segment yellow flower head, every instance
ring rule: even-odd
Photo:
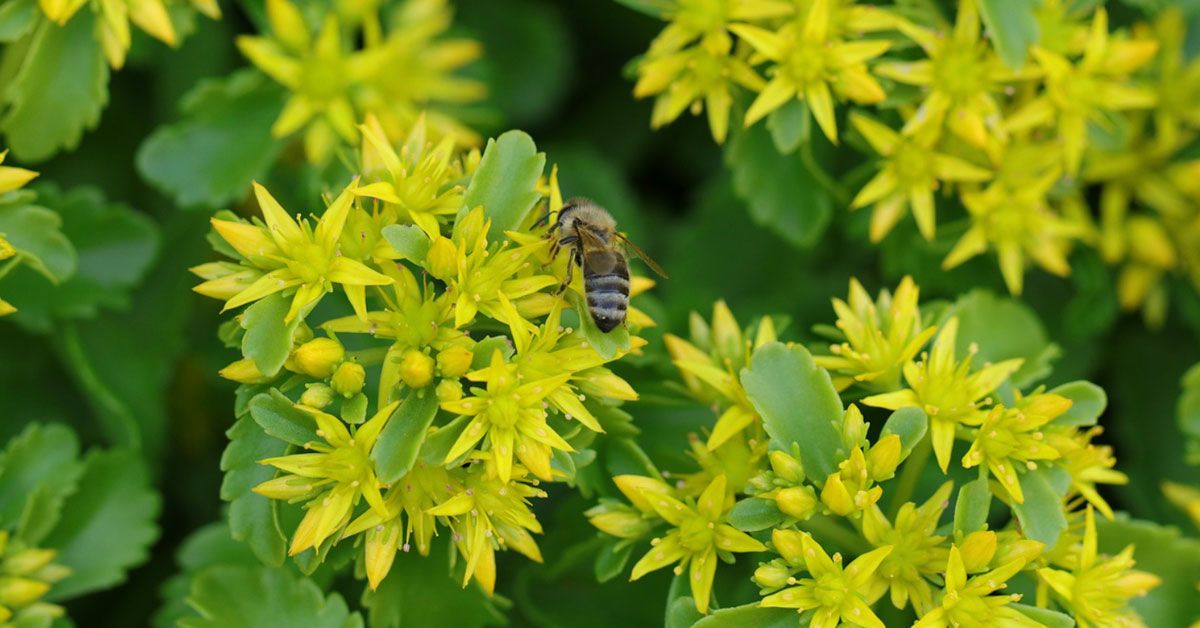
[[[1039,569],[1037,573],[1043,586],[1047,586],[1059,602],[1068,609],[1081,627],[1111,625],[1115,620],[1123,625],[1138,626],[1144,625],[1137,613],[1128,604],[1132,598],[1144,595],[1162,582],[1158,576],[1134,569],[1133,545],[1126,546],[1118,555],[1110,557],[1098,554],[1098,542],[1093,510],[1088,506],[1085,515],[1085,531],[1081,545],[1074,549],[1072,560],[1065,570],[1049,567]]]
[[[276,467],[286,474],[258,485],[252,490],[269,498],[282,500],[307,499],[306,513],[293,536],[288,555],[294,555],[320,545],[346,527],[359,500],[363,499],[380,515],[387,516],[389,512],[380,490],[381,484],[376,476],[371,454],[380,433],[399,404],[395,402],[383,408],[367,421],[351,431],[342,420],[332,415],[300,405],[295,407],[313,417],[317,427],[317,434],[325,443],[312,442],[305,446],[313,452],[264,459],[259,462]]]
[[[255,182],[254,187],[265,225],[212,218],[212,224],[217,233],[241,255],[244,267],[255,271],[256,279],[227,300],[223,310],[235,308],[283,291],[293,292],[292,304],[284,320],[290,321],[298,316],[303,318],[335,284],[342,284],[351,303],[360,317],[366,317],[365,286],[392,284],[392,279],[340,253],[339,241],[354,201],[356,183],[352,182],[329,206],[314,229],[306,219],[293,220],[264,187]],[[202,294],[225,294],[223,289],[231,278],[239,274],[208,280],[194,289]],[[203,277],[210,266],[202,266],[192,270]]]
[[[1116,461],[1110,446],[1093,444],[1091,440],[1103,431],[1099,426],[1084,430],[1063,430],[1059,429],[1047,431],[1047,444],[1060,452],[1061,458],[1057,461],[1071,476],[1071,485],[1068,497],[1080,497],[1111,520],[1114,512],[1096,489],[1098,484],[1123,485],[1128,483],[1128,477],[1122,472],[1115,469]]]
[[[0,198],[11,192],[21,189],[27,183],[37,177],[38,173],[21,168],[0,165]],[[16,251],[5,238],[3,233],[0,233],[0,261],[10,260],[16,256]],[[15,306],[0,298],[0,317],[16,312]],[[0,268],[0,277],[3,275],[14,261],[7,261],[5,266]],[[0,164],[5,160],[8,150],[0,151]]]
[[[47,625],[64,614],[63,607],[41,600],[50,591],[55,583],[70,575],[71,570],[53,562],[57,554],[56,550],[29,547],[18,539],[11,538],[8,531],[0,529],[0,625],[10,626],[27,625]]]
[[[904,407],[916,406],[923,409],[930,419],[931,442],[940,467],[944,471],[948,468],[957,428],[964,425],[977,425],[985,415],[984,405],[989,402],[988,396],[1022,365],[1022,359],[1012,359],[996,364],[988,364],[978,371],[972,371],[972,357],[975,352],[974,346],[962,362],[955,357],[958,325],[958,318],[950,318],[935,340],[930,353],[919,362],[909,362],[903,370],[908,389],[871,396],[861,401],[866,405],[894,410]]]
[[[697,609],[702,613],[707,613],[718,556],[732,563],[732,553],[765,551],[765,547],[755,539],[725,523],[726,516],[732,505],[724,475],[716,477],[695,500],[681,501],[670,494],[670,489],[655,480],[633,476],[618,476],[613,480],[639,511],[655,514],[673,528],[664,536],[653,539],[651,550],[634,565],[630,580],[636,580],[648,573],[676,563],[675,572],[678,575],[689,569],[688,581]]]
[[[776,32],[756,26],[742,24],[731,26],[731,30],[752,46],[758,55],[773,63],[768,71],[770,78],[746,113],[745,125],[750,126],[794,98],[804,101],[823,132],[832,142],[838,142],[834,107],[836,101],[851,101],[861,104],[875,104],[884,100],[885,92],[868,68],[867,63],[886,52],[892,46],[890,41],[864,39],[848,42],[833,26],[834,0],[813,0],[807,10]]]
[[[1038,462],[1058,459],[1061,453],[1047,442],[1043,427],[1069,409],[1072,402],[1064,397],[1046,393],[1037,393],[1018,400],[1014,407],[996,406],[990,410],[974,432],[974,442],[961,461],[965,469],[985,464],[990,473],[1016,503],[1024,503],[1024,498],[1017,471],[1018,465],[1032,469],[1037,467]]]
[[[833,299],[833,306],[838,318],[836,324],[838,334],[844,338],[844,342],[830,346],[831,356],[819,356],[815,358],[817,365],[830,371],[835,385],[841,391],[855,383],[871,392],[891,392],[900,388],[903,367],[914,358],[936,332],[936,327],[923,325],[918,307],[919,289],[910,277],[905,276],[893,293],[883,289],[874,301],[857,280],[851,279],[847,301]]]
[[[811,610],[815,612],[812,621],[812,626],[836,626],[843,623],[870,628],[883,628],[884,624],[870,608],[871,599],[867,598],[867,588],[881,563],[894,549],[890,546],[881,547],[863,554],[844,566],[842,555],[836,554],[831,558],[809,533],[776,529],[772,533],[772,545],[788,564],[794,567],[803,567],[810,577],[798,579],[790,576],[787,580],[789,587],[765,597],[761,602],[763,607],[792,608],[800,612]]]
[[[894,517],[894,522],[889,522],[877,505],[864,510],[862,522],[863,535],[876,547],[892,547],[892,551],[883,559],[868,586],[867,599],[877,599],[890,590],[890,601],[898,609],[904,609],[910,602],[918,615],[924,615],[933,609],[934,588],[931,584],[944,569],[950,554],[943,544],[946,537],[936,534],[942,514],[948,505],[953,483],[946,482],[920,506],[910,502],[905,503]]]
[[[65,25],[81,7],[89,4],[97,15],[96,36],[100,42],[109,65],[116,69],[122,68],[131,43],[130,21],[149,35],[170,46],[176,46],[177,37],[166,3],[162,0],[39,0],[39,4],[46,17],[59,26]],[[216,0],[193,0],[192,4],[208,17],[216,19],[221,16]]]
[[[952,626],[975,625],[998,625],[1035,628],[1042,625],[1007,605],[1022,599],[1020,594],[1002,595],[992,594],[1005,587],[1008,580],[1023,568],[1027,561],[1019,558],[996,568],[968,579],[962,550],[955,544],[950,548],[944,576],[945,585],[934,608],[922,616],[914,626],[922,628],[948,628]]]

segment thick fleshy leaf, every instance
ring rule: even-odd
[[[1095,425],[1107,406],[1107,396],[1104,390],[1091,382],[1083,381],[1074,381],[1059,386],[1049,391],[1049,393],[1059,395],[1071,400],[1072,404],[1068,410],[1053,420],[1051,424],[1066,426],[1088,426]]]
[[[78,460],[79,446],[77,437],[71,429],[58,424],[42,425],[33,423],[9,443],[4,451],[0,453],[0,529],[16,530],[19,537],[31,544],[37,544],[58,522],[65,499],[76,490],[77,482],[83,471],[83,464]]]
[[[233,538],[246,543],[258,559],[270,565],[281,565],[286,555],[286,540],[280,525],[274,503],[266,497],[252,492],[253,487],[274,477],[276,473],[274,467],[258,464],[260,460],[282,455],[287,451],[287,443],[268,435],[251,417],[246,416],[239,419],[227,432],[230,441],[221,457],[221,470],[225,472],[220,492],[222,499],[229,502],[229,531]]]
[[[885,423],[880,437],[895,434],[901,439],[901,460],[907,459],[915,446],[924,438],[928,428],[928,418],[924,411],[916,407],[906,407],[895,410]]]
[[[287,443],[301,447],[310,442],[322,442],[316,432],[316,425],[311,415],[296,408],[290,400],[277,390],[273,390],[268,394],[261,394],[252,399],[249,406],[251,416],[263,429],[266,433]]]
[[[293,318],[291,322],[284,322],[291,305],[291,297],[286,298],[277,293],[268,296],[249,306],[241,317],[239,323],[246,331],[242,338],[242,352],[244,356],[254,361],[259,371],[267,376],[274,376],[279,372],[292,350],[294,332],[301,321],[300,317]]]
[[[86,460],[77,490],[64,501],[61,520],[42,542],[43,546],[59,550],[55,561],[73,570],[69,576],[56,584],[48,595],[49,599],[60,601],[112,586],[123,581],[128,570],[144,562],[149,556],[150,547],[160,534],[155,522],[160,510],[160,498],[150,485],[149,475],[144,463],[136,453],[123,450],[93,452]]]
[[[274,161],[283,145],[282,141],[271,136],[271,125],[282,109],[284,94],[283,89],[255,70],[243,70],[225,78],[202,81],[184,97],[181,105],[182,121],[157,128],[139,148],[136,164],[142,176],[171,196],[183,207],[210,207],[223,205],[244,196],[248,191],[252,180],[261,176]]]
[[[811,141],[811,117],[807,106],[803,100],[793,99],[769,114],[767,121],[767,127],[776,148],[780,154],[785,155],[793,153],[802,143]]]
[[[296,576],[286,570],[249,566],[218,565],[203,571],[194,578],[187,600],[193,611],[193,615],[180,619],[179,626],[186,628],[249,628],[303,626],[307,628],[350,628],[363,625],[361,616],[350,612],[343,598],[335,592],[325,596],[319,587],[309,579]]]
[[[1048,547],[1054,547],[1061,533],[1066,529],[1067,523],[1063,509],[1063,499],[1071,478],[1063,469],[1043,467],[1025,473],[1020,476],[1020,484],[1024,497],[1024,503],[1012,503],[1012,509],[1016,514],[1026,537],[1043,543]]]
[[[787,520],[787,516],[779,510],[774,500],[751,497],[737,502],[727,516],[728,523],[738,529],[747,532],[753,532],[775,527]]]
[[[509,131],[489,141],[478,168],[472,178],[464,198],[464,208],[468,210],[483,205],[485,216],[492,221],[488,237],[493,242],[502,239],[505,231],[515,229],[519,227],[540,196],[536,188],[545,165],[545,153],[539,153],[532,139],[522,131]]]
[[[623,572],[633,552],[634,544],[626,541],[614,539],[606,544],[597,554],[594,567],[596,580],[601,583],[611,580]]]
[[[430,390],[409,393],[382,430],[370,456],[375,463],[376,473],[382,483],[389,484],[398,480],[410,470],[415,463],[428,431],[438,410],[438,398]]]
[[[761,607],[756,603],[716,610],[694,624],[692,628],[792,628],[798,624],[795,610],[788,608],[773,608]]]
[[[417,263],[423,262],[430,247],[430,239],[421,228],[414,225],[388,225],[382,229],[382,234],[389,244],[404,258]]]
[[[1038,43],[1040,35],[1034,10],[1041,4],[1036,0],[980,0],[979,7],[989,35],[1002,59],[1010,68],[1019,69],[1025,64],[1029,47]]]
[[[63,282],[75,273],[77,266],[77,254],[71,242],[62,232],[62,220],[58,213],[47,208],[34,205],[14,204],[0,206],[0,231],[15,251],[23,256],[22,263],[28,265],[47,279],[56,282]],[[8,294],[8,298],[14,298],[14,294]]]
[[[11,0],[0,5],[0,43],[10,43],[22,37],[32,29],[39,14],[37,0]]]
[[[967,534],[983,529],[986,523],[991,501],[991,492],[986,478],[982,478],[963,484],[958,493],[954,511],[954,528],[956,532]]]
[[[6,48],[2,64],[7,67],[14,63],[13,55],[19,56],[20,64],[0,96],[7,109],[0,123],[0,128],[15,155],[27,162],[44,160],[63,149],[73,149],[78,145],[84,132],[96,125],[108,98],[109,69],[93,31],[96,18],[91,10],[79,12],[62,27],[44,19],[29,35],[28,46],[14,45]]]
[[[742,371],[741,381],[753,405],[763,420],[767,433],[787,451],[794,443],[798,444],[804,468],[812,478],[824,478],[834,471],[844,454],[840,436],[835,424],[841,421],[843,410],[841,401],[828,373],[816,366],[810,353],[801,345],[787,346],[777,341],[761,346],[753,355],[750,367]]]
[[[1013,602],[1007,605],[1007,608],[1011,608],[1023,614],[1030,619],[1047,628],[1073,628],[1076,624],[1074,620],[1070,615],[1049,609],[1039,608],[1035,606]]]
[[[1060,348],[1050,341],[1044,327],[1034,311],[1026,304],[1011,298],[998,296],[985,290],[974,290],[956,301],[950,313],[958,317],[957,356],[964,356],[972,345],[978,346],[978,353],[973,361],[977,368],[986,363],[999,363],[1007,359],[1022,358],[1024,363],[1010,378],[1017,388],[1024,388],[1044,378],[1050,373],[1052,360],[1060,355]]]

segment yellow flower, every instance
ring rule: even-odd
[[[903,609],[911,602],[918,616],[932,611],[934,589],[930,584],[943,570],[949,557],[948,550],[942,545],[947,537],[936,534],[940,518],[947,506],[953,483],[945,482],[920,507],[910,501],[901,506],[894,518],[894,523],[890,523],[878,506],[872,505],[863,512],[862,533],[874,547],[891,547],[892,551],[881,562],[867,588],[867,599],[876,600],[886,591],[890,591],[890,601],[897,609]]]
[[[110,66],[117,69],[122,67],[131,44],[130,21],[151,36],[172,47],[176,44],[177,38],[166,3],[162,0],[90,0],[91,6],[97,16],[96,33]],[[59,26],[65,25],[89,0],[39,0],[40,7],[47,18]],[[210,17],[219,17],[219,11],[215,3],[210,1],[192,2]]]
[[[547,422],[548,414],[544,400],[570,379],[571,373],[561,373],[534,381],[519,379],[516,364],[506,362],[500,351],[496,349],[488,367],[467,374],[467,380],[486,383],[486,388],[472,387],[470,396],[458,400],[441,402],[442,409],[455,414],[473,417],[444,458],[447,464],[465,455],[483,440],[485,450],[490,452],[498,478],[506,483],[513,475],[513,453],[529,471],[542,480],[553,480],[550,460],[553,449],[569,452],[575,450]]]
[[[802,612],[809,610],[816,611],[810,625],[831,628],[842,623],[870,628],[883,628],[884,624],[871,609],[865,591],[883,560],[893,551],[891,546],[881,547],[861,555],[844,567],[842,556],[837,553],[831,558],[819,544],[807,533],[790,530],[774,529],[772,535],[772,545],[790,565],[803,565],[811,577],[799,579],[790,578],[786,581],[792,586],[767,596],[760,603],[762,607],[792,608]]]
[[[317,426],[317,433],[326,443],[308,443],[305,447],[317,453],[303,453],[264,459],[259,463],[276,467],[287,474],[257,485],[253,490],[269,498],[282,500],[307,499],[306,513],[293,536],[288,555],[294,555],[320,545],[346,526],[357,503],[363,498],[378,514],[387,515],[389,511],[380,492],[381,484],[375,474],[371,453],[380,433],[399,404],[395,402],[381,409],[369,420],[350,431],[342,420],[332,415],[300,405],[295,407],[312,416]]]
[[[1010,359],[997,364],[988,364],[978,371],[972,372],[972,358],[975,352],[975,346],[961,362],[955,359],[958,321],[955,316],[947,322],[935,340],[929,355],[919,362],[911,362],[905,365],[903,370],[908,389],[871,396],[861,402],[867,405],[893,410],[913,406],[923,409],[930,419],[930,439],[942,472],[947,470],[957,429],[961,426],[978,424],[986,412],[980,408],[988,402],[987,397],[1023,364],[1021,359]]]
[[[449,518],[455,544],[466,563],[463,587],[474,577],[490,595],[494,591],[495,577],[495,552],[497,548],[514,550],[537,562],[542,562],[540,551],[531,533],[542,534],[542,527],[530,509],[529,500],[534,497],[545,497],[547,493],[526,482],[526,470],[517,464],[512,467],[512,481],[498,477],[482,465],[471,465],[463,479],[460,492],[426,512],[431,515]]]
[[[211,222],[217,233],[241,255],[248,266],[266,272],[225,302],[224,310],[235,308],[285,290],[296,289],[285,322],[306,315],[335,283],[342,284],[350,302],[359,316],[365,318],[365,286],[391,284],[393,279],[339,253],[339,243],[346,220],[354,201],[355,185],[353,181],[333,202],[318,221],[314,230],[306,219],[293,220],[264,187],[255,182],[254,190],[266,224],[262,226],[214,218]],[[195,291],[204,294],[216,279],[196,286]],[[192,270],[200,274],[201,267]]]
[[[432,239],[441,235],[440,218],[454,215],[462,207],[464,188],[459,183],[464,173],[456,152],[454,139],[448,136],[435,145],[428,141],[424,116],[418,119],[398,155],[375,116],[368,115],[366,123],[360,127],[363,137],[363,163],[380,163],[379,173],[367,173],[363,184],[355,191],[358,196],[382,200],[384,211],[396,211],[398,217],[385,216],[386,224],[396,224],[397,217],[416,224]]]
[[[648,573],[676,563],[675,574],[682,574],[685,568],[689,569],[688,581],[697,609],[702,613],[707,613],[718,556],[727,558],[726,562],[732,562],[732,553],[765,551],[765,547],[755,539],[724,522],[732,503],[727,492],[727,485],[725,476],[716,476],[695,501],[681,501],[666,493],[645,490],[646,483],[621,481],[630,476],[616,476],[617,485],[640,510],[654,512],[674,528],[663,537],[653,539],[651,550],[634,565],[630,580],[636,580]]]
[[[878,75],[903,83],[929,89],[924,100],[913,116],[906,121],[904,133],[919,135],[928,130],[937,137],[943,126],[975,147],[983,148],[991,142],[1003,142],[1008,138],[1003,126],[1001,106],[997,98],[1007,84],[1030,77],[1030,72],[1015,72],[1005,65],[988,42],[980,39],[980,19],[975,0],[959,0],[956,22],[952,33],[947,36],[900,20],[896,27],[920,46],[928,58],[920,61],[884,63],[876,68]]]
[[[843,416],[843,441],[851,453],[839,463],[837,471],[829,475],[822,486],[821,501],[838,516],[851,516],[873,506],[882,496],[883,489],[875,484],[891,478],[900,460],[901,445],[898,435],[881,436],[864,454],[866,443],[866,426],[861,413],[856,405],[850,403]]]
[[[1046,393],[1039,393],[1023,398],[1017,392],[1017,401],[1013,408],[998,406],[990,410],[974,432],[974,441],[962,460],[963,468],[970,468],[983,464],[1016,503],[1025,503],[1017,472],[1017,465],[1037,468],[1037,461],[1054,460],[1060,457],[1060,452],[1047,443],[1043,427],[1069,409],[1072,402],[1064,397]]]
[[[1142,620],[1128,604],[1133,597],[1142,596],[1161,583],[1160,577],[1133,569],[1135,562],[1133,558],[1134,545],[1126,546],[1117,556],[1109,557],[1098,554],[1096,529],[1093,511],[1088,506],[1085,516],[1085,533],[1080,546],[1075,550],[1077,554],[1068,569],[1042,568],[1037,571],[1041,583],[1052,591],[1055,597],[1072,615],[1081,628],[1112,625],[1143,626]]]
[[[1157,43],[1149,40],[1110,40],[1106,10],[1099,7],[1094,15],[1086,46],[1081,59],[1075,64],[1062,55],[1038,46],[1032,47],[1032,53],[1044,75],[1045,91],[1024,105],[1010,116],[1006,122],[1007,130],[1014,131],[1054,125],[1064,148],[1064,162],[1067,174],[1074,176],[1078,171],[1088,144],[1087,126],[1090,121],[1101,122],[1105,112],[1150,108],[1155,104],[1155,94],[1148,89],[1128,84],[1128,76],[1151,59],[1157,50]]]
[[[984,573],[968,578],[961,551],[958,546],[951,546],[944,576],[945,585],[936,606],[920,618],[913,628],[948,628],[952,626],[983,626],[1040,627],[1039,623],[1007,605],[1020,600],[1022,595],[991,595],[996,591],[1005,587],[1007,581],[1025,566],[1027,560],[1017,559]]]
[[[921,233],[928,241],[933,239],[936,227],[934,192],[942,182],[979,182],[988,180],[992,175],[989,171],[959,158],[936,150],[933,144],[934,136],[928,133],[913,136],[900,134],[870,117],[854,112],[850,117],[852,123],[874,150],[884,158],[884,167],[859,192],[851,203],[852,210],[874,204],[870,226],[870,237],[875,243],[886,236],[907,210],[911,211]]]
[[[757,53],[773,63],[768,72],[770,79],[747,111],[744,124],[748,127],[796,97],[805,102],[825,135],[833,142],[837,143],[837,130],[834,110],[835,98],[842,101],[848,100],[861,104],[874,104],[883,101],[886,95],[882,87],[867,68],[867,62],[881,55],[890,48],[891,42],[884,40],[845,41],[831,27],[834,0],[813,0],[807,12],[775,32],[742,23],[729,28],[754,48]]]
[[[0,165],[0,197],[10,192],[18,190],[30,181],[37,177],[38,173],[21,168]],[[19,260],[16,256],[16,251],[5,238],[3,233],[0,233],[0,262],[8,261],[0,269],[0,277],[7,273]],[[16,311],[15,307],[3,299],[0,299],[0,318]],[[0,164],[2,164],[8,152],[8,150],[0,151]]]
[[[890,392],[900,388],[902,369],[936,333],[936,326],[923,326],[918,306],[919,290],[910,276],[904,276],[894,293],[882,290],[874,302],[857,280],[851,277],[847,302],[835,298],[832,304],[837,315],[836,331],[845,341],[839,344],[830,345],[831,356],[816,356],[815,361],[817,365],[830,371],[836,388],[843,390],[855,383],[872,392]]]
[[[7,626],[48,625],[54,620],[64,615],[64,608],[41,599],[51,591],[55,583],[70,575],[71,570],[53,562],[57,554],[56,550],[29,547],[19,540],[11,538],[8,531],[0,529],[0,625]]]
[[[1099,426],[1085,430],[1065,430],[1059,429],[1047,431],[1047,444],[1061,453],[1061,458],[1057,461],[1071,476],[1071,485],[1068,497],[1079,496],[1098,510],[1108,519],[1113,519],[1113,511],[1096,489],[1096,484],[1123,485],[1128,483],[1128,477],[1123,473],[1115,469],[1116,461],[1110,446],[1092,444],[1090,440],[1103,431]]]
[[[1171,503],[1186,513],[1196,527],[1200,529],[1200,489],[1169,481],[1164,481],[1161,488],[1164,494]]]
[[[1135,31],[1140,39],[1156,41],[1159,46],[1153,67],[1154,83],[1153,87],[1157,95],[1157,102],[1153,113],[1156,133],[1166,144],[1174,144],[1185,129],[1200,129],[1200,60],[1189,60],[1184,50],[1186,35],[1186,24],[1179,7],[1166,5],[1156,16],[1152,28],[1141,24]]]

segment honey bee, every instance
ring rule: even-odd
[[[566,202],[559,212],[546,236],[555,240],[552,250],[552,257],[563,247],[568,247],[570,254],[566,277],[559,289],[559,294],[572,282],[574,266],[579,265],[583,274],[585,294],[590,315],[598,328],[605,334],[625,322],[628,307],[630,288],[629,264],[624,252],[626,248],[645,262],[658,275],[667,278],[665,271],[643,251],[617,230],[615,221],[608,211],[588,199],[574,198]],[[551,220],[548,213],[542,220]]]

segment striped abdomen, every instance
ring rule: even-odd
[[[630,285],[628,263],[622,254],[611,250],[591,252],[584,257],[583,270],[585,290],[590,314],[599,329],[604,332],[608,332],[625,322],[629,299]]]

